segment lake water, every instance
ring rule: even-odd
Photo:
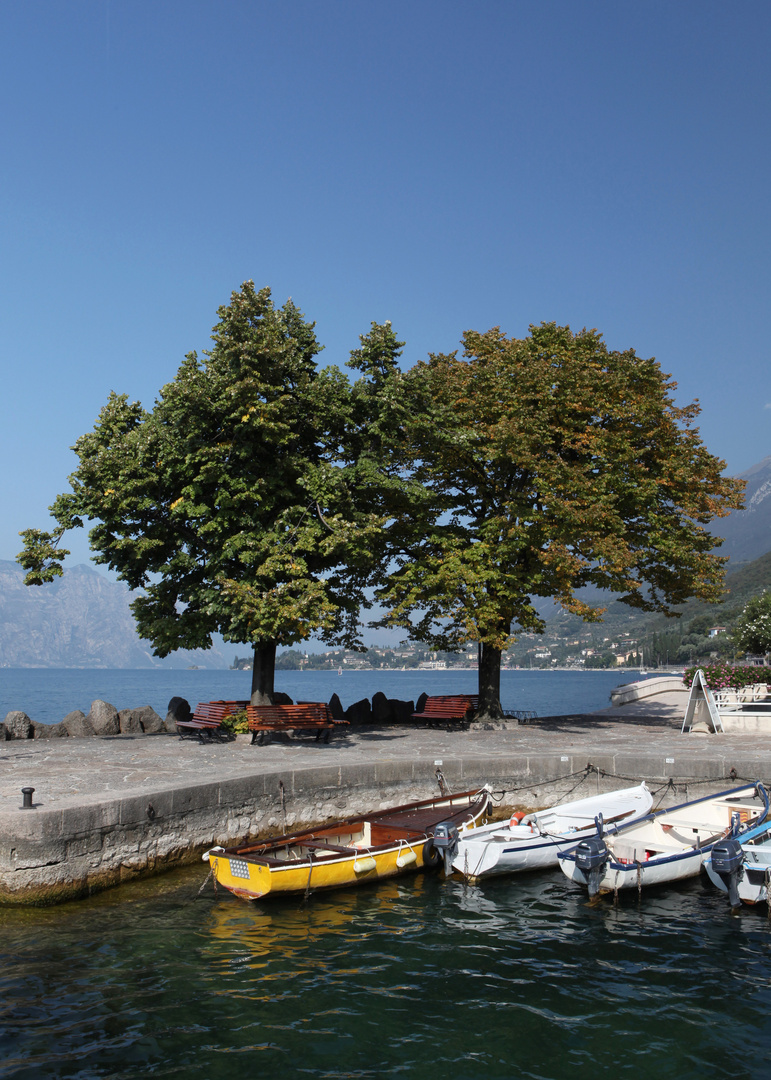
[[[93,700],[106,700],[119,709],[151,705],[161,716],[165,716],[170,698],[177,695],[186,698],[193,707],[200,701],[249,698],[252,672],[223,670],[0,669],[0,720],[11,710],[21,710],[37,721],[54,724],[75,708],[87,712]],[[275,689],[288,693],[293,700],[328,701],[335,692],[346,707],[381,690],[388,697],[415,701],[423,693],[474,693],[478,687],[476,670],[406,671],[390,670],[329,672],[277,671]],[[607,707],[613,687],[639,678],[639,673],[618,671],[544,671],[523,669],[502,672],[501,693],[503,709],[535,711],[539,716],[586,712]]]
[[[367,887],[251,906],[209,886],[196,900],[206,869],[201,865],[54,909],[0,912],[0,1077],[18,1080],[171,1077],[187,1080],[306,1078],[501,1080],[595,1080],[599,1077],[766,1080],[771,1062],[771,932],[765,910],[729,915],[725,899],[698,880],[647,894],[639,904],[636,894],[589,907],[584,894],[556,871],[473,887],[420,874]]]
[[[662,1080],[766,1080],[771,1068],[771,927],[765,908],[730,916],[724,897],[701,879],[658,890],[589,905],[584,893],[556,871],[493,880],[479,887],[421,874],[351,890],[249,905],[221,890],[215,895],[203,863],[56,908],[39,910],[0,909],[0,1079],[136,1080],[140,1078],[306,1080],[595,1080],[599,1077]],[[101,696],[121,707],[150,703],[161,713],[174,692],[194,700],[248,694],[247,672],[2,672],[4,708],[23,708],[38,719],[54,719]],[[282,673],[279,685],[293,696],[324,699],[338,691],[345,705],[378,689],[403,699],[439,689],[472,690],[474,674],[411,672]],[[505,672],[503,701],[510,708],[535,708],[541,715],[603,707],[623,673]]]

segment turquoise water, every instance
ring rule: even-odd
[[[150,705],[164,717],[171,696],[184,696],[193,706],[200,700],[241,699],[250,696],[251,672],[194,670],[178,671],[155,670],[41,669],[0,669],[0,720],[11,710],[21,710],[37,721],[54,724],[75,708],[87,712],[93,699],[106,700],[119,709]],[[415,701],[423,693],[476,693],[478,674],[474,671],[381,671],[309,672],[276,672],[276,689],[288,693],[293,699],[328,701],[335,692],[346,707],[381,690],[389,697]],[[606,707],[613,687],[638,677],[635,672],[607,671],[542,671],[519,670],[502,672],[501,700],[504,708],[536,711],[540,716],[592,711]]]
[[[653,893],[592,906],[558,871],[490,882],[481,888],[420,874],[368,888],[313,895],[311,899],[250,906],[210,887],[194,900],[206,873],[203,865],[49,911],[0,911],[0,1077],[134,1080],[139,1077],[228,1078],[411,1078],[581,1080],[620,1076],[668,1078],[765,1078],[771,1055],[771,933],[764,909],[730,917],[724,898],[698,881]]]

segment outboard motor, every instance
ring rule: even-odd
[[[738,908],[741,903],[738,891],[738,884],[744,873],[743,867],[744,855],[739,839],[729,838],[716,843],[712,848],[711,863],[713,871],[718,875],[726,887],[731,908]]]
[[[452,872],[452,862],[457,853],[459,844],[459,830],[455,825],[449,822],[441,822],[435,828],[433,838],[433,845],[443,857],[445,875],[449,877]]]
[[[599,884],[609,857],[609,853],[602,836],[598,835],[581,841],[577,846],[574,853],[576,865],[585,875],[591,900],[599,893]]]

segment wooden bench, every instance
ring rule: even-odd
[[[316,738],[328,743],[333,729],[348,724],[347,720],[335,720],[328,705],[324,703],[305,702],[292,705],[247,706],[248,726],[253,735],[252,743],[264,744],[266,733],[278,731],[316,730]]]
[[[197,738],[201,741],[229,738],[229,733],[221,730],[221,724],[226,716],[245,710],[248,705],[248,701],[232,701],[218,700],[199,703],[189,720],[177,721],[176,725],[178,733],[181,737]]]
[[[443,724],[467,723],[478,707],[478,695],[460,695],[439,695],[427,697],[422,710],[412,714],[412,720],[426,720],[431,727]]]

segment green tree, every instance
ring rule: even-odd
[[[764,655],[771,652],[771,593],[766,592],[751,599],[746,605],[734,626],[732,636],[733,642],[737,649],[745,652]]]
[[[26,584],[40,584],[62,573],[60,542],[66,530],[91,521],[89,540],[97,562],[108,565],[132,588],[145,591],[132,605],[139,634],[152,642],[156,655],[164,656],[179,648],[208,648],[215,631],[230,641],[254,646],[252,701],[272,701],[276,647],[294,644],[316,632],[330,643],[358,647],[358,613],[361,596],[354,571],[370,559],[371,536],[379,531],[376,516],[356,511],[339,451],[349,418],[350,387],[336,367],[319,371],[313,358],[321,351],[313,327],[291,301],[275,309],[268,289],[257,290],[247,281],[218,312],[211,351],[189,354],[149,412],[123,395],[111,394],[93,430],[74,444],[79,463],[69,482],[71,490],[57,497],[51,509],[57,527],[51,532],[26,529],[19,561],[27,569]],[[350,579],[343,584],[341,569],[351,568]]]
[[[676,407],[671,396],[675,385],[653,359],[640,359],[633,350],[609,352],[596,330],[578,332],[550,323],[532,328],[526,340],[507,339],[499,329],[463,335],[464,354],[434,355],[405,373],[392,372],[390,394],[404,414],[400,437],[391,441],[391,475],[405,476],[421,496],[405,505],[403,487],[391,503],[387,537],[393,562],[383,571],[377,599],[387,609],[383,624],[400,627],[433,648],[457,648],[473,641],[480,642],[479,705],[485,715],[500,715],[500,656],[519,632],[545,629],[532,598],[553,597],[562,607],[588,621],[600,620],[603,610],[582,600],[576,591],[589,584],[614,592],[624,603],[643,610],[667,612],[690,596],[712,601],[720,595],[724,560],[712,553],[716,541],[703,526],[742,504],[742,482],[722,477],[723,463],[706,451],[693,424],[699,406]]]

